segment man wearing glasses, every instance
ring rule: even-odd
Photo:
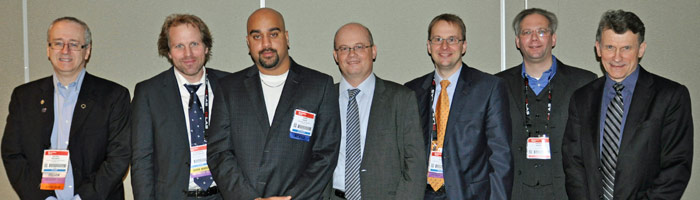
[[[461,18],[452,14],[443,14],[436,17],[431,21],[428,31],[427,49],[434,63],[435,71],[406,83],[408,87],[414,90],[417,98],[425,142],[425,153],[428,157],[427,186],[425,190],[425,199],[510,199],[513,173],[510,146],[511,132],[510,119],[506,86],[503,80],[470,67],[461,61],[467,47],[465,26]]]
[[[118,84],[86,73],[85,66],[91,55],[91,34],[87,25],[81,20],[71,17],[63,17],[53,21],[48,29],[47,40],[47,55],[53,67],[53,75],[16,87],[12,94],[9,113],[2,143],[2,158],[10,183],[21,199],[124,199],[122,180],[128,168],[130,155],[130,135],[128,130],[130,99],[128,90]]]
[[[413,91],[399,84],[376,77],[373,73],[373,63],[378,52],[369,29],[359,23],[350,23],[341,27],[335,34],[333,56],[342,74],[342,79],[336,86],[339,90],[339,99],[342,136],[338,164],[335,168],[333,180],[325,194],[332,199],[347,199],[351,200],[370,199],[422,199],[426,182],[426,156],[423,149],[423,140],[418,119],[418,112]]]
[[[570,97],[576,89],[595,79],[596,75],[589,71],[569,66],[564,64],[552,54],[552,49],[556,44],[556,29],[558,25],[556,15],[548,11],[537,8],[532,8],[521,11],[513,20],[513,28],[515,32],[515,42],[522,55],[523,63],[495,75],[504,79],[509,90],[509,100],[513,134],[511,147],[513,151],[514,171],[513,199],[567,199],[566,191],[564,187],[564,174],[562,165],[561,144],[568,115],[568,108]]]

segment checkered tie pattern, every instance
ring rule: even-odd
[[[361,91],[358,89],[348,89],[349,98],[347,110],[346,127],[346,160],[345,169],[345,197],[349,200],[360,200],[361,196],[360,175],[359,175],[362,156],[361,154],[359,114],[358,105],[356,100],[356,96]]]
[[[437,127],[437,141],[432,142],[431,146],[436,146],[440,149],[443,148],[445,132],[450,109],[449,97],[446,89],[450,83],[449,79],[440,81],[441,89],[436,106],[435,115]],[[428,181],[430,185],[434,191],[438,191],[444,184],[444,178],[428,177]]]
[[[622,91],[625,87],[620,83],[616,83],[612,86],[615,90],[616,94],[608,106],[606,114],[603,139],[603,147],[601,163],[603,173],[603,195],[604,199],[609,200],[613,199],[616,169],[617,158],[619,150],[620,137],[620,133],[623,116],[623,102]]]
[[[196,93],[201,84],[192,85],[184,84],[190,95],[188,114],[190,122],[191,147],[202,145],[207,143],[204,136],[205,125],[204,118],[204,112],[203,114],[201,103]],[[207,190],[213,182],[213,179],[211,175],[207,175],[209,176],[205,176],[194,178],[194,182],[203,190]]]

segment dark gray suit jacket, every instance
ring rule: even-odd
[[[138,83],[135,88],[132,111],[132,155],[131,180],[135,199],[184,199],[189,186],[190,152],[187,126],[184,120],[185,116],[181,101],[181,96],[177,82],[173,66],[171,68],[147,80]],[[207,68],[207,76],[213,90],[218,86],[218,79],[230,73]],[[215,94],[214,99],[219,98]]]
[[[221,86],[217,89],[211,125],[207,138],[209,143],[208,152],[208,162],[218,186],[225,199],[242,199],[249,200],[257,197],[290,196],[295,199],[319,199],[323,190],[331,179],[337,160],[340,137],[338,95],[330,76],[302,66],[291,60],[291,65],[271,127],[269,124],[258,68],[253,66],[220,79]],[[316,114],[312,135],[309,142],[290,139],[290,128],[295,109],[302,109]]]
[[[371,106],[364,151],[360,168],[362,199],[422,199],[426,185],[427,163],[423,147],[424,140],[421,131],[416,101],[413,91],[403,86],[393,82],[383,80],[377,77]],[[325,194],[329,196],[334,195],[331,181]]]
[[[504,79],[509,92],[509,99],[512,128],[512,141],[511,146],[514,163],[514,181],[512,195],[512,199],[533,199],[537,197],[527,195],[536,192],[542,192],[543,187],[548,187],[552,194],[544,194],[540,196],[549,196],[553,199],[562,200],[568,199],[564,185],[564,174],[561,153],[561,144],[568,115],[569,100],[575,90],[596,78],[595,73],[566,65],[557,59],[557,66],[556,73],[549,84],[552,88],[552,107],[548,135],[550,139],[551,160],[547,162],[542,162],[535,166],[526,159],[527,141],[528,135],[523,128],[526,120],[524,100],[524,83],[522,75],[522,65],[518,65],[495,75]],[[539,187],[537,191],[527,190],[535,186]],[[541,166],[546,164],[551,166]]]
[[[621,140],[617,163],[614,193],[614,199],[680,199],[687,186],[691,174],[693,154],[693,125],[690,96],[687,88],[681,84],[648,72],[641,67],[636,70],[640,70],[630,106]],[[573,94],[570,105],[569,116],[563,142],[563,163],[566,176],[566,189],[570,199],[595,199],[602,198],[602,177],[600,155],[600,109],[606,76],[599,78],[579,89]]]
[[[127,171],[129,162],[130,135],[128,131],[130,100],[128,90],[119,84],[94,76],[86,72],[75,107],[71,124],[68,149],[70,153],[71,166],[73,170],[75,192],[83,199],[124,199],[124,192],[122,180]],[[39,187],[42,175],[41,171],[43,158],[43,151],[51,147],[51,136],[54,120],[54,89],[52,77],[50,76],[17,87],[13,92],[9,108],[9,113],[2,142],[2,158],[9,181],[21,199],[44,199],[49,196],[55,196],[54,191],[40,190]]]

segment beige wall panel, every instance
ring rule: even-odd
[[[427,26],[433,17],[442,13],[454,13],[463,18],[467,27],[467,52],[463,59],[468,65],[489,73],[496,73],[501,69],[500,44],[501,25],[499,1],[482,0],[408,1],[372,1],[368,0],[346,1],[299,1],[268,0],[265,5],[278,10],[284,15],[290,36],[290,55],[301,64],[329,74],[339,81],[340,74],[332,56],[334,31],[347,22],[360,22],[371,29],[379,52],[375,65],[375,73],[382,78],[402,83],[432,71],[433,65],[426,50]],[[132,92],[135,84],[169,68],[171,64],[157,55],[156,42],[164,18],[172,13],[191,13],[199,16],[208,24],[214,37],[213,56],[207,66],[233,72],[252,65],[245,42],[246,20],[249,14],[259,7],[259,0],[234,1],[221,0],[195,1],[182,0],[154,1],[124,0],[120,1],[96,0],[66,0],[61,1],[33,0],[28,2],[30,80],[51,75],[51,67],[46,58],[46,30],[53,19],[68,15],[87,21],[93,32],[93,50],[88,72],[112,80],[125,86]],[[700,98],[700,82],[696,78],[700,73],[700,68],[696,67],[700,53],[700,39],[696,36],[700,31],[700,1],[691,0],[671,1],[640,1],[632,0],[616,1],[530,0],[527,7],[540,7],[554,12],[559,17],[558,40],[553,53],[566,63],[603,74],[594,54],[595,31],[601,14],[608,9],[624,9],[637,13],[647,26],[647,52],[641,63],[647,70],[687,85],[693,98]],[[1,41],[0,74],[6,84],[0,85],[0,117],[6,119],[11,89],[24,82],[21,1],[3,1],[0,18],[0,33],[8,39]],[[511,24],[516,14],[525,7],[525,0],[506,0],[505,34],[506,69],[522,63],[520,52],[515,48],[514,35]],[[700,196],[700,164],[693,167],[694,172],[684,199]],[[4,173],[0,173],[0,191],[11,195],[10,199],[16,198]],[[130,183],[128,178],[125,183],[128,199],[132,199]],[[698,103],[694,103],[696,120],[700,117]],[[5,120],[1,120],[0,127],[4,130]]]

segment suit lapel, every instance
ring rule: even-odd
[[[175,142],[180,143],[176,145],[184,147],[190,145],[188,136],[186,123],[182,123],[185,118],[184,108],[183,108],[181,100],[180,87],[185,87],[178,84],[175,75],[174,67],[171,67],[164,75],[162,79],[162,88],[156,92],[160,95],[155,95],[155,99],[159,101],[163,102],[163,106],[169,107],[172,106],[171,108],[167,109],[157,109],[164,111],[166,116],[175,116],[169,119],[177,120],[169,123],[174,125],[173,132],[171,133],[173,137]]]
[[[281,130],[279,126],[283,125],[286,120],[281,120],[291,113],[286,112],[297,98],[293,97],[298,93],[299,88],[298,84],[301,82],[301,77],[299,73],[298,66],[294,61],[290,59],[290,70],[289,68],[287,78],[285,81],[281,95],[276,108],[276,112],[274,114],[272,125],[272,130]],[[302,108],[305,109],[311,109],[309,108]],[[284,129],[284,127],[281,128]],[[290,128],[286,127],[288,129]]]
[[[566,66],[562,63],[557,60],[557,71],[553,78],[550,81],[548,85],[552,90],[552,106],[550,119],[563,119],[569,117],[563,114],[567,112],[569,105],[562,102],[568,102],[571,93],[578,88],[572,88],[570,84],[568,71],[568,66]],[[559,128],[554,126],[557,121],[550,121],[550,128]]]
[[[516,101],[517,112],[519,112],[518,116],[520,116],[522,121],[525,122],[525,111],[524,113],[525,108],[523,103],[521,102],[524,101],[524,96],[523,92],[524,88],[524,84],[522,74],[522,64],[517,66],[516,67],[517,70],[513,70],[514,73],[510,73],[507,75],[512,76],[512,78],[504,79],[509,82],[508,83],[510,86],[510,93],[512,96],[514,101]]]
[[[425,76],[425,78],[419,88],[415,90],[419,107],[420,119],[423,125],[422,130],[424,134],[424,147],[426,152],[429,152],[429,146],[431,141],[430,134],[432,130],[432,102],[431,91],[433,86],[434,76],[435,72],[432,72]]]
[[[580,127],[584,130],[590,130],[590,141],[592,141],[592,145],[595,150],[596,161],[593,163],[600,163],[600,128],[600,113],[602,102],[601,103],[604,89],[605,81],[605,76],[595,80],[591,88],[592,91],[586,92],[588,94],[593,94],[585,98],[589,102],[579,103],[579,105],[591,105],[589,110],[585,111],[588,115],[581,115],[581,120],[589,120],[586,124],[590,127]],[[586,119],[586,116],[591,116]]]
[[[368,124],[366,132],[365,142],[365,146],[362,158],[367,158],[368,152],[376,152],[373,148],[382,145],[383,142],[379,134],[381,134],[381,126],[386,125],[383,119],[386,116],[391,114],[389,113],[384,113],[387,107],[387,98],[385,91],[384,81],[378,77],[376,77],[375,87],[374,89],[372,103],[370,106],[370,111]],[[365,160],[370,165],[371,160],[366,159],[362,159],[361,168],[365,168]]]
[[[36,102],[29,102],[33,104],[35,103],[40,107],[35,111],[40,113],[40,118],[39,124],[41,124],[42,128],[41,136],[42,146],[47,149],[51,147],[51,134],[53,129],[54,119],[54,93],[53,78],[50,76],[42,81],[40,88],[41,89],[39,98],[41,99]]]
[[[473,78],[470,76],[472,75],[471,70],[467,65],[463,63],[458,82],[453,95],[446,129],[447,131],[452,130],[450,122],[456,123],[458,121],[458,117],[463,114],[462,109],[466,106],[468,97],[472,90],[472,84],[471,82]]]
[[[87,117],[95,104],[96,100],[98,97],[95,93],[95,77],[85,71],[85,75],[81,87],[78,98],[76,102],[72,119],[70,131],[69,141],[69,145],[72,146],[72,144],[78,144],[76,140],[81,137],[77,133],[89,134],[91,133],[86,133],[80,132],[85,122]]]
[[[262,93],[262,88],[261,88],[259,72],[256,67],[257,66],[253,66],[248,69],[247,76],[246,80],[244,80],[244,85],[249,99],[251,103],[255,110],[260,111],[253,114],[257,117],[258,124],[262,133],[267,135],[270,129],[270,125],[267,114],[266,109],[264,97]]]
[[[639,68],[640,71],[632,98],[632,101],[629,108],[626,120],[619,152],[624,155],[629,145],[634,145],[635,132],[646,116],[647,110],[651,101],[651,97],[655,95],[656,91],[651,88],[653,80],[649,73],[640,67]],[[618,158],[622,158],[620,155]]]

